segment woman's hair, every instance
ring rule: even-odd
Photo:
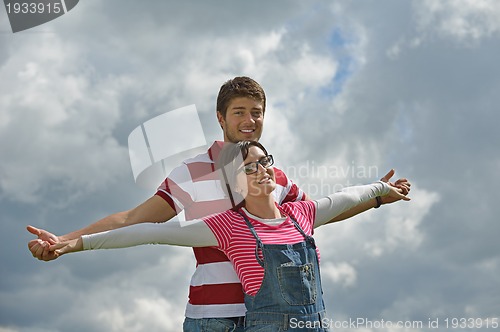
[[[221,181],[222,187],[225,192],[230,198],[233,210],[237,210],[245,205],[244,197],[236,191],[237,187],[237,177],[243,164],[245,159],[247,158],[250,147],[255,146],[262,150],[267,157],[268,153],[262,144],[256,141],[241,141],[237,143],[232,143],[226,142],[220,154],[216,164],[217,168],[221,170]]]

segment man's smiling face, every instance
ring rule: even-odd
[[[227,109],[225,118],[219,113],[217,112],[218,120],[224,131],[224,141],[236,143],[236,142],[246,140],[258,141],[262,133],[264,116],[264,112],[262,103],[251,98],[245,97],[237,97],[232,99]]]

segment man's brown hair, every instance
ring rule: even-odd
[[[228,106],[232,99],[240,97],[246,97],[251,98],[262,103],[263,108],[263,112],[265,112],[266,101],[266,97],[263,88],[254,80],[248,77],[241,76],[243,77],[236,77],[227,81],[221,86],[217,99],[216,111],[220,113],[223,117],[225,119]]]

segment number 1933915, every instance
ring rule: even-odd
[[[14,2],[16,3],[6,3],[7,14],[11,14],[59,14],[64,10],[62,4],[59,2],[52,3],[32,2],[29,3],[25,2],[20,3]]]

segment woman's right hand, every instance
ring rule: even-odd
[[[41,229],[31,226],[27,226],[27,230],[32,234],[37,236],[37,238],[29,241],[28,243],[28,247],[32,255],[36,258],[40,260],[46,261],[50,261],[58,258],[49,250],[49,246],[59,242],[59,238],[53,234],[45,230]]]

